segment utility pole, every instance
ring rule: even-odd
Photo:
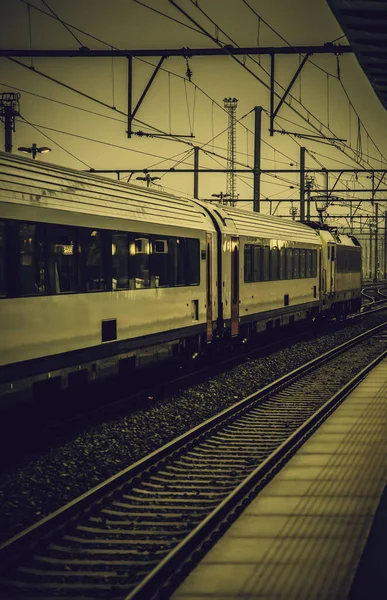
[[[227,168],[226,193],[230,199],[230,204],[234,207],[236,198],[236,179],[234,170],[235,166],[236,138],[236,125],[235,116],[238,99],[229,97],[231,98],[224,98],[224,107],[228,113],[228,135],[227,158]]]
[[[5,152],[12,153],[12,134],[15,130],[15,117],[20,115],[20,109],[19,105],[20,93],[11,93],[5,92],[0,94],[0,120],[4,123],[5,143]]]
[[[375,258],[374,277],[374,281],[377,282],[378,280],[378,259],[379,261],[378,252],[378,210],[379,206],[377,202],[375,204]]]
[[[300,221],[301,223],[305,221],[305,147],[300,147]]]
[[[254,106],[255,121],[254,142],[254,164],[253,181],[254,189],[253,212],[260,212],[260,179],[261,157],[261,124],[262,106]]]
[[[307,176],[305,182],[305,186],[307,195],[306,208],[306,222],[309,222],[311,217],[310,212],[310,207],[311,199],[310,201],[311,194],[311,190],[314,182],[314,178],[310,176]]]
[[[383,262],[384,266],[384,280],[386,280],[387,274],[387,211],[385,211],[384,214],[384,258]]]
[[[199,146],[194,146],[194,198],[197,199],[199,198],[198,192],[199,184],[199,170],[198,172],[199,166]]]

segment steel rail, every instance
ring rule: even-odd
[[[142,482],[139,475],[146,471],[151,472],[159,464],[185,446],[191,445],[204,437],[209,432],[218,433],[219,427],[229,423],[238,415],[244,415],[249,408],[254,404],[260,403],[270,395],[282,389],[291,382],[297,381],[302,374],[308,373],[319,366],[371,336],[377,334],[385,328],[387,322],[368,331],[310,361],[306,364],[239,402],[174,440],[155,452],[102,483],[72,502],[0,546],[0,558],[5,568],[15,559],[16,555],[21,558],[35,546],[38,540],[52,533],[54,529],[58,529],[66,521],[74,521],[79,513],[89,514],[92,509],[104,497],[111,495],[114,490],[130,483],[132,487],[137,488]],[[188,543],[191,538],[192,533],[187,536]],[[208,517],[205,517],[203,523],[207,522]],[[234,493],[240,488],[239,484]]]

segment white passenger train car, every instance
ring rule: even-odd
[[[123,367],[170,355],[176,344],[191,344],[194,350],[199,342],[211,340],[217,317],[216,276],[217,237],[212,220],[199,204],[163,193],[7,154],[0,153],[0,384],[3,392],[31,386],[31,382],[49,378],[63,385],[64,379],[79,380],[79,371],[88,379]],[[19,381],[21,371],[26,376]]]
[[[229,207],[218,207],[215,211],[220,219],[219,226],[223,235],[223,307],[225,324],[231,323],[232,335],[248,336],[251,332],[278,327],[304,318],[317,316],[320,309],[320,273],[321,243],[318,231],[291,220],[236,209]]]
[[[0,152],[0,398],[11,397],[13,392],[48,392],[119,372],[127,373],[142,365],[180,354],[195,355],[210,344],[220,346],[244,340],[252,334],[323,314],[341,316],[360,308],[361,268],[361,249],[354,238],[289,220],[199,201],[182,199],[172,195]]]
[[[321,230],[320,235],[322,246],[322,311],[328,311],[339,317],[360,309],[361,302],[362,269],[361,248],[359,242],[353,237],[337,233],[333,230]]]

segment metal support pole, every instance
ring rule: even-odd
[[[256,212],[260,212],[260,181],[261,175],[260,171],[261,165],[261,128],[262,106],[254,106],[255,121],[254,142],[254,160],[253,183],[254,188],[253,211]]]
[[[194,146],[194,198],[197,199],[199,198],[198,192],[199,186],[199,170],[198,172],[199,166],[199,146]]]
[[[372,224],[370,221],[369,226],[370,230],[369,243],[369,277],[372,278],[372,274],[373,270],[372,266],[373,262],[372,257],[372,248],[373,244],[372,229]]]
[[[375,203],[375,256],[374,277],[374,281],[377,282],[378,280],[378,259],[379,261],[378,254],[378,211],[379,207],[378,203]]]
[[[309,178],[308,180],[307,178],[306,185],[306,222],[310,222],[310,205],[311,187],[312,183]]]
[[[127,134],[128,138],[132,138],[132,95],[133,91],[132,70],[132,66],[133,61],[132,56],[128,56],[128,127]]]
[[[384,258],[383,262],[384,266],[384,280],[386,280],[387,276],[387,211],[385,211],[384,214]]]
[[[300,147],[300,222],[305,222],[305,147]]]
[[[270,60],[270,125],[269,129],[270,133],[270,136],[273,136],[274,114],[274,88],[275,66],[275,55],[271,53]]]

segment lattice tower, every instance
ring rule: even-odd
[[[236,193],[236,179],[234,170],[235,166],[236,140],[236,122],[235,118],[238,99],[234,98],[224,98],[224,107],[228,113],[228,135],[227,158],[227,169],[230,171],[227,173],[226,190],[226,194],[230,205],[234,206],[237,198]]]

